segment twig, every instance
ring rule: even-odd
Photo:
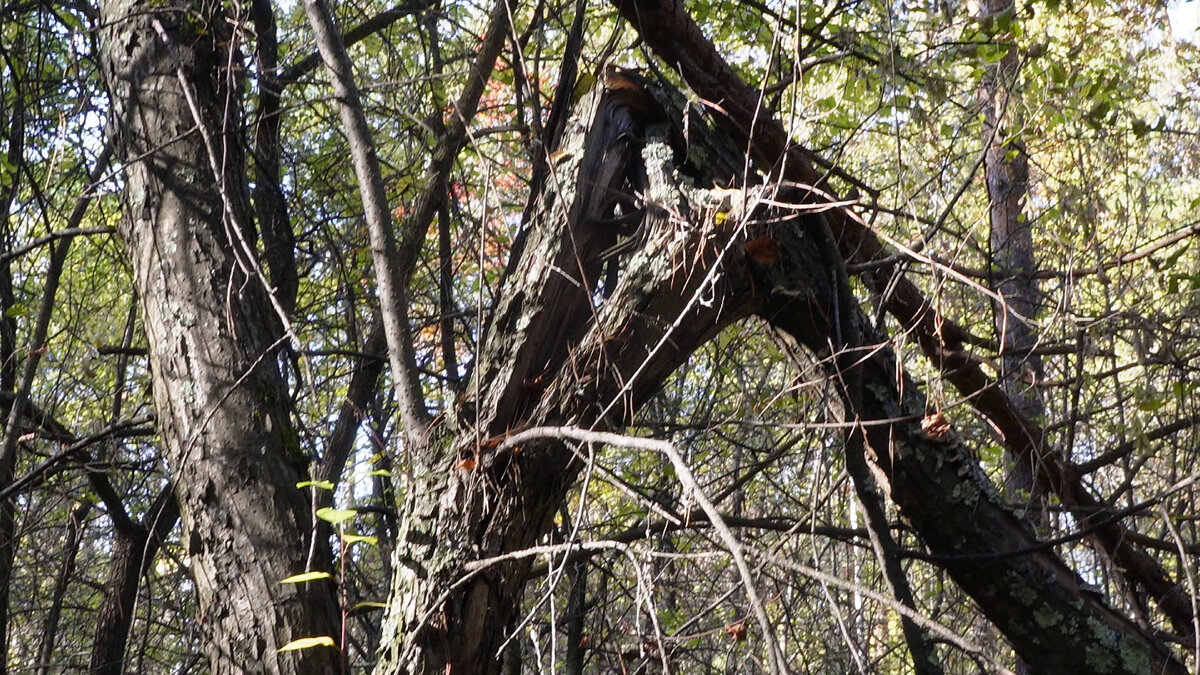
[[[661,453],[669,459],[684,490],[694,498],[706,515],[733,559],[767,646],[773,673],[787,673],[787,668],[770,620],[756,588],[740,542],[734,535],[720,513],[706,495],[687,464],[671,442],[571,427],[535,427],[509,436],[497,450],[511,448],[521,443],[543,438],[569,439],[583,442],[598,443]]]

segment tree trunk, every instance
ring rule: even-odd
[[[993,304],[993,321],[1000,349],[1000,385],[1017,412],[1029,419],[1041,422],[1045,409],[1037,384],[1043,375],[1042,359],[1034,350],[1036,337],[1033,321],[1040,307],[1034,276],[1035,266],[1031,222],[1023,214],[1023,203],[1028,192],[1029,173],[1026,147],[1020,136],[1020,99],[1016,90],[1019,67],[1017,51],[1008,32],[999,30],[999,21],[1015,21],[1014,0],[987,0],[981,4],[979,20],[989,31],[994,31],[1000,44],[1010,43],[999,62],[986,66],[979,93],[983,122],[984,164],[989,210],[992,288],[1000,299]],[[1044,474],[1040,476],[1032,455],[1012,452],[1010,447],[1005,455],[1010,465],[1005,487],[1012,503],[1027,503],[1026,519],[1043,533],[1049,523],[1045,507],[1048,487]],[[1027,675],[1033,671],[1023,659],[1015,666],[1019,675]],[[1044,445],[1044,438],[1029,438],[1028,443]]]
[[[17,384],[17,321],[10,313],[15,306],[11,261],[6,256],[0,263],[0,391],[16,394]],[[9,595],[17,540],[11,500],[0,500],[0,675],[7,673],[7,660],[9,641]],[[18,167],[24,155],[25,139],[26,101],[21,78],[12,63],[8,63],[12,94],[11,114],[5,119],[6,161],[9,166]],[[10,251],[15,240],[11,210],[21,185],[19,173],[12,171],[6,185],[0,188],[0,237],[4,237],[0,245],[4,252]],[[8,486],[14,478],[13,463],[0,452],[0,485]],[[18,33],[17,44],[11,46],[17,55],[23,54],[24,33]]]
[[[228,18],[217,3],[111,0],[101,6],[103,71],[112,96],[112,123],[119,134],[119,153],[124,161],[124,214],[119,228],[143,306],[159,432],[175,486],[212,672],[316,673],[337,671],[339,652],[326,646],[281,654],[277,650],[295,638],[339,635],[339,613],[332,587],[326,582],[281,586],[280,579],[306,570],[311,517],[307,501],[294,484],[306,477],[306,460],[299,448],[275,354],[278,331],[257,265],[248,255],[247,185],[241,148],[238,73],[225,69],[228,63],[241,64]],[[328,569],[327,553],[314,562],[318,568]]]
[[[671,134],[679,135],[657,103],[633,78],[610,71],[604,87],[597,87],[579,106],[563,141],[563,155],[530,224],[522,257],[501,291],[468,392],[481,392],[478,400],[462,400],[432,446],[441,451],[431,465],[414,467],[405,503],[379,673],[500,673],[502,665],[500,650],[521,610],[522,593],[532,557],[520,554],[547,533],[565,494],[581,467],[573,448],[553,437],[507,449],[501,446],[509,432],[541,425],[572,425],[587,428],[620,428],[687,355],[727,324],[750,314],[753,304],[695,302],[696,297],[748,297],[747,288],[732,289],[716,270],[732,232],[700,211],[689,221],[690,204],[673,176]],[[613,251],[621,235],[618,215],[636,208],[644,214],[626,255]],[[696,184],[727,183],[741,167],[718,162],[697,173]],[[651,202],[635,206],[631,181]],[[692,141],[700,143],[706,129],[692,127]],[[605,271],[606,264],[621,264],[621,273]]]
[[[159,495],[146,513],[142,523],[133,523],[124,512],[114,518],[114,537],[109,568],[90,656],[89,671],[90,675],[120,675],[126,671],[125,654],[141,579],[147,573],[168,533],[173,529],[179,517],[172,486],[167,485]]]
[[[85,499],[78,502],[71,511],[68,523],[63,559],[52,594],[51,602],[42,626],[41,644],[39,646],[37,663],[38,675],[49,675],[52,671],[52,663],[63,604],[67,589],[74,574],[76,559],[79,551],[81,534],[85,526],[85,521],[94,504],[89,500]]]
[[[916,383],[897,369],[891,348],[856,304],[845,302],[828,266],[841,264],[828,254],[833,245],[819,246],[820,230],[829,231],[821,216],[803,218],[778,210],[756,214],[750,232],[762,232],[779,246],[779,261],[752,267],[757,284],[771,298],[763,316],[819,356],[827,356],[831,336],[842,336],[844,359],[821,359],[832,382],[861,381],[858,392],[843,387],[842,396],[854,419],[863,421],[868,455],[876,475],[898,508],[933,553],[930,559],[944,568],[1013,644],[1021,658],[1041,673],[1186,673],[1169,649],[1085,591],[1087,585],[1047,547],[1040,545],[1030,527],[1013,514],[951,429],[922,426],[927,404]],[[803,194],[774,197],[794,204]]]
[[[1023,216],[1023,204],[1028,192],[1029,172],[1025,145],[1020,136],[1020,99],[1015,90],[1019,67],[1016,46],[1010,44],[1002,59],[988,67],[982,80],[979,95],[983,113],[984,166],[989,206],[992,287],[1001,300],[994,305],[994,322],[1001,353],[1001,387],[1022,415],[1040,423],[1044,413],[1044,404],[1035,383],[1043,375],[1041,358],[1034,351],[1036,336],[1032,322],[1041,307],[1034,275],[1036,267],[1032,236],[1032,222]],[[1047,487],[1045,479],[1028,455],[1009,452],[1009,458],[1013,465],[1008,478],[1008,488],[1026,494],[1016,498],[1033,501],[1031,514],[1040,514]],[[1006,31],[1000,31],[998,23],[1003,20],[1016,21],[1013,0],[988,0],[981,5],[979,20],[991,30],[998,31],[997,40],[1012,40]],[[1029,442],[1041,444],[1044,439],[1034,438]]]

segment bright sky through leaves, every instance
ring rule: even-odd
[[[1174,36],[1181,41],[1185,40],[1195,42],[1197,26],[1200,22],[1200,4],[1194,0],[1188,0],[1184,2],[1174,1],[1168,7],[1168,11]]]

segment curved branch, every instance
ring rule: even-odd
[[[803,148],[792,142],[784,128],[773,116],[760,110],[758,93],[739,78],[700,30],[679,0],[611,0],[660,58],[679,71],[724,126],[743,146],[756,164],[770,174],[781,174],[788,180],[813,187],[808,200],[826,202],[832,194],[825,175],[813,167]],[[907,277],[894,277],[895,266],[883,266],[860,275],[869,289],[880,295],[887,311],[915,336],[923,352],[970,403],[997,428],[1012,455],[1032,458],[1063,503],[1075,509],[1083,519],[1110,508],[1085,487],[1078,471],[1043,443],[1045,435],[1037,424],[1020,413],[995,382],[975,363],[961,359],[962,344],[971,340],[968,332],[933,309],[934,305]],[[1130,543],[1125,526],[1116,522],[1093,537],[1092,542],[1149,591],[1176,630],[1188,635],[1193,625],[1190,599],[1180,586],[1169,579],[1158,561]],[[879,237],[850,210],[840,206],[825,212],[841,254],[849,264],[864,265],[890,257]]]

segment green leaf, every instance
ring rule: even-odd
[[[387,603],[372,601],[365,601],[354,604],[350,609],[350,612],[352,612],[375,608],[378,609],[385,609],[388,607]]]
[[[335,488],[335,484],[327,480],[317,481],[308,480],[310,481],[301,481],[296,484],[296,488],[315,487],[325,490],[332,490]]]
[[[346,534],[347,535],[343,535],[343,539],[347,545],[362,542],[374,546],[378,544],[378,537],[373,536]]]
[[[332,524],[338,524],[352,519],[357,516],[357,511],[353,509],[336,509],[327,507],[318,509],[316,513],[317,517]]]
[[[1112,109],[1112,104],[1108,101],[1099,101],[1091,107],[1088,113],[1088,117],[1098,123],[1102,122],[1105,117]]]
[[[379,469],[366,474],[368,477],[375,476],[391,477],[392,473],[388,470],[384,469]]]
[[[1162,267],[1165,269],[1169,269],[1173,268],[1188,250],[1188,247],[1184,246],[1185,247],[1180,247],[1165,258]]]
[[[595,75],[588,73],[584,73],[578,79],[571,95],[571,103],[577,103],[597,84],[597,79]]]
[[[1050,64],[1049,72],[1052,82],[1056,84],[1063,84],[1067,78],[1067,71],[1059,64],[1055,62]]]
[[[56,15],[63,25],[69,29],[75,30],[79,30],[83,29],[83,21],[74,12],[67,11],[63,12],[57,12]]]
[[[312,571],[288,577],[279,582],[283,584],[289,584],[300,583],[333,577],[329,572],[317,571]]]
[[[1138,403],[1138,409],[1145,412],[1154,412],[1162,408],[1166,403],[1166,401],[1160,398],[1152,397],[1144,400]]]
[[[310,637],[293,640],[278,650],[278,652],[293,651],[301,650],[320,646],[337,647],[335,642],[330,636],[319,636],[317,637]]]
[[[977,51],[977,56],[985,62],[990,64],[998,62],[1004,58],[1008,50],[1007,45],[997,44],[980,44]]]
[[[1014,22],[1015,13],[1011,7],[994,16],[994,25],[997,33],[1008,32],[1012,26]]]

